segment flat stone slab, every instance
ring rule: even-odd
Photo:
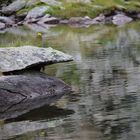
[[[37,66],[43,66],[52,64],[56,63],[72,61],[73,60],[72,56],[69,55],[54,49],[50,48],[41,48],[33,46],[24,46],[20,47],[16,47],[4,48],[0,48],[0,72],[9,72],[18,70],[22,70],[27,68],[31,68]]]
[[[71,92],[71,87],[70,87],[62,81],[54,77],[48,76],[46,74],[40,73],[35,73],[31,74],[18,75],[6,76],[1,76],[0,79],[0,119],[14,118],[31,110],[53,102],[57,99],[61,97],[63,96],[61,95],[67,94]]]

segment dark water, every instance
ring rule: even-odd
[[[45,106],[32,111],[13,120],[10,120],[6,122],[0,121],[0,139],[21,140],[140,140],[140,27],[140,22],[136,22],[123,27],[107,26],[96,26],[85,28],[77,28],[64,26],[60,26],[51,28],[47,27],[34,27],[34,26],[11,29],[7,30],[6,33],[1,33],[0,38],[0,46],[4,47],[24,45],[28,44],[43,47],[49,46],[70,54],[74,57],[75,61],[73,62],[63,64],[59,64],[46,67],[45,72],[50,75],[57,76],[73,87],[74,92],[70,95],[66,96],[50,106]],[[42,32],[42,37],[37,37],[37,32]]]

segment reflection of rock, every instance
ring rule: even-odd
[[[57,79],[58,78],[51,77],[44,74],[38,73],[34,74],[21,75],[7,76],[2,76],[0,79],[0,92],[1,96],[0,97],[0,118],[3,119],[11,118],[16,117],[33,109],[50,103],[65,94],[71,92],[71,88],[62,81]]]
[[[35,109],[19,117],[14,119],[6,120],[6,124],[2,125],[0,125],[0,139],[4,139],[2,138],[8,139],[9,137],[13,137],[19,135],[21,135],[25,133],[30,132],[35,133],[32,131],[38,131],[43,129],[54,128],[58,126],[63,124],[64,122],[62,118],[74,113],[74,111],[72,110],[62,109],[54,106],[50,106],[46,105],[37,109]],[[30,120],[32,121],[27,121]],[[39,121],[42,120],[44,121]]]
[[[34,109],[27,113],[17,117],[16,120],[17,121],[22,121],[29,120],[36,121],[41,120],[45,120],[49,119],[49,120],[53,118],[53,119],[59,117],[69,115],[74,113],[74,111],[72,110],[65,109],[59,108],[55,106],[46,105],[39,108],[35,109]],[[14,119],[10,119],[5,121],[7,122],[11,121],[9,122],[15,121],[15,119],[13,120]]]
[[[7,25],[13,25],[14,23],[14,22],[11,18],[3,16],[0,16],[0,22],[5,23]]]
[[[44,16],[46,17],[41,18],[39,22],[37,23],[40,24],[58,24],[59,23],[59,19],[54,17],[50,17],[46,16],[48,17]]]
[[[43,24],[39,25],[40,24],[25,24],[25,25],[28,29],[34,31],[32,32],[37,32],[48,33],[49,31],[48,30],[51,26]],[[44,27],[44,25],[45,25],[45,26]]]
[[[5,24],[0,22],[0,30],[5,28],[6,27]]]
[[[117,25],[121,25],[131,22],[133,19],[129,17],[125,16],[127,15],[122,14],[118,14],[114,16],[112,21],[113,23],[113,24]]]
[[[32,46],[22,46],[24,47],[13,48],[15,47],[7,48],[1,48],[0,51],[0,71],[3,72],[13,71],[17,70],[21,70],[27,68],[36,66],[41,65],[41,66],[46,65],[62,62],[65,62],[73,60],[71,56],[61,52],[53,49],[51,48],[40,48]]]

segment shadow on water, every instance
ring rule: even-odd
[[[6,120],[5,123],[14,122],[24,121],[27,120],[36,121],[43,120],[47,120],[61,117],[65,117],[74,113],[74,111],[72,110],[65,109],[59,108],[55,106],[53,106],[45,105],[45,106],[35,109],[23,115],[16,117],[18,118]]]
[[[87,28],[75,28],[64,26],[59,26],[52,28],[48,28],[45,30],[38,28],[38,30],[30,30],[26,27],[22,28],[18,27],[14,33],[12,29],[1,35],[0,41],[0,46],[16,46],[28,43],[32,45],[45,46],[50,46],[54,48],[70,54],[75,58],[74,62],[49,66],[45,67],[45,73],[51,75],[61,78],[72,87],[75,92],[70,95],[63,98],[58,101],[51,107],[45,106],[32,111],[13,120],[8,120],[8,123],[0,123],[0,134],[6,135],[8,133],[12,140],[14,139],[19,140],[41,139],[56,140],[131,140],[139,140],[140,134],[140,34],[139,21],[122,27],[106,26],[94,26]],[[36,33],[40,30],[43,34],[41,40],[37,38]],[[12,41],[17,37],[17,41]],[[3,37],[6,40],[2,40]]]

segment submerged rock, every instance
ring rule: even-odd
[[[37,66],[42,66],[57,63],[71,61],[74,59],[71,56],[64,53],[56,50],[49,47],[50,48],[40,48],[33,46],[23,46],[21,47],[0,48],[0,71],[3,72],[8,72],[12,71],[25,69],[27,68],[31,68]]]
[[[54,77],[51,77],[46,75],[42,73],[35,73],[33,74],[18,75],[6,76],[1,76],[0,79],[0,119],[14,118],[33,109],[40,107],[44,105],[49,104],[59,98],[63,95],[71,92],[71,88],[66,84],[62,81]]]
[[[112,24],[119,25],[123,25],[132,21],[133,19],[123,14],[118,14],[114,16],[112,22],[114,23]]]
[[[2,13],[10,15],[11,14],[23,8],[26,4],[27,0],[17,0],[15,1],[6,7],[3,7],[2,9]]]

